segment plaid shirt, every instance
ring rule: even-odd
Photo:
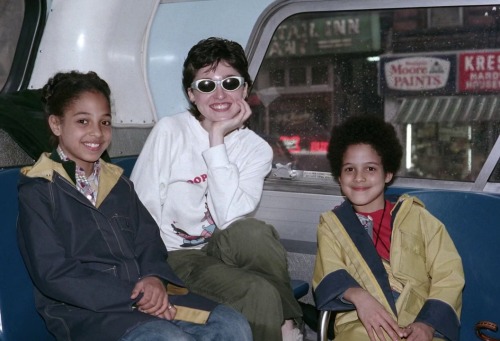
[[[95,206],[96,202],[98,189],[100,169],[100,163],[98,159],[94,164],[93,170],[92,174],[88,177],[86,177],[83,168],[76,166],[75,178],[76,180],[76,188]],[[70,160],[64,153],[62,149],[58,145],[57,151],[61,160],[66,161]]]

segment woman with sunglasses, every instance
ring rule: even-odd
[[[183,74],[183,87],[190,102],[189,111],[162,118],[154,127],[143,148],[131,176],[139,196],[159,225],[162,239],[169,251],[168,263],[192,291],[233,307],[242,312],[250,322],[254,339],[260,341],[303,340],[296,323],[301,324],[301,309],[293,294],[287,269],[286,252],[274,227],[256,219],[245,217],[256,209],[262,194],[264,179],[271,169],[273,154],[270,146],[245,125],[252,112],[246,100],[252,81],[248,73],[248,62],[241,46],[234,42],[219,38],[207,38],[192,47],[184,63]]]

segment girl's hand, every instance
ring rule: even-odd
[[[170,317],[171,313],[167,311],[169,306],[168,297],[164,284],[159,278],[151,276],[143,278],[136,283],[131,295],[131,299],[136,299],[142,292],[142,297],[136,304],[139,310],[140,311],[152,315],[164,318],[164,316]]]
[[[158,316],[167,320],[174,320],[177,312],[177,308],[173,305],[169,303],[166,311],[160,316]]]

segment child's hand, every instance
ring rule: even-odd
[[[354,304],[359,318],[365,328],[366,329],[371,341],[385,340],[384,331],[388,334],[391,340],[399,340],[404,334],[403,329],[401,329],[393,318],[385,309],[370,293],[363,289],[359,288],[350,288],[345,293],[344,298],[348,300]]]
[[[173,320],[175,317],[177,312],[177,308],[173,305],[169,303],[168,306],[167,310],[160,316],[158,317],[168,320]]]
[[[406,327],[404,330],[404,338],[408,341],[432,341],[434,333],[434,328],[424,323],[420,322],[414,322]]]
[[[136,304],[139,310],[139,311],[162,318],[173,319],[176,311],[174,307],[170,305],[165,287],[160,279],[156,277],[150,276],[142,279],[136,283],[131,295],[131,299],[136,299],[141,293],[143,294],[140,300]]]

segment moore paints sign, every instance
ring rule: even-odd
[[[433,55],[431,56],[401,56],[381,57],[380,64],[380,93],[384,95],[392,95],[401,96],[429,94],[442,94],[454,92],[455,88],[455,81],[456,59],[456,55]]]

